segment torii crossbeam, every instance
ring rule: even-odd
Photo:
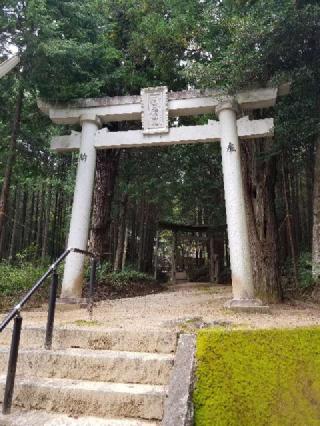
[[[131,96],[78,100],[66,105],[52,105],[39,101],[39,108],[58,124],[82,124],[82,133],[72,132],[71,135],[52,138],[51,149],[58,152],[71,151],[79,151],[79,158],[69,235],[68,246],[85,250],[88,242],[92,196],[93,192],[97,149],[125,148],[193,143],[203,143],[220,141],[221,145],[224,186],[232,278],[233,298],[229,305],[233,309],[263,309],[262,303],[255,298],[249,246],[248,229],[244,198],[239,139],[252,139],[273,136],[273,118],[250,121],[244,113],[249,110],[273,107],[278,96],[288,94],[288,85],[280,88],[269,88],[240,92],[231,98],[220,91],[198,91],[168,92],[166,87],[142,89],[141,96]],[[67,303],[75,303],[82,297],[83,257],[73,254],[68,257],[66,262],[62,287],[61,300]],[[215,113],[220,121],[209,120],[207,125],[193,126],[169,127],[168,117],[174,117],[203,114]],[[107,127],[101,128],[105,123],[130,120],[142,120],[143,130],[109,132]]]
[[[1,78],[7,74],[9,72],[20,62],[20,58],[16,55],[0,64],[0,78]]]

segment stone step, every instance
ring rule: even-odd
[[[170,353],[175,352],[177,340],[177,334],[171,331],[157,330],[141,330],[107,329],[103,330],[99,329],[94,330],[82,328],[54,328],[53,348],[57,349],[72,348],[81,348],[113,350],[118,351],[149,352]],[[32,327],[28,326],[23,328],[21,336],[21,346],[27,348],[44,348],[45,331],[45,327]],[[6,328],[0,335],[0,346],[9,345],[11,340],[12,329]]]
[[[23,378],[17,376],[16,381],[14,395],[14,404],[19,407],[29,410],[45,410],[49,412],[53,412],[67,414],[73,416],[83,416],[135,418],[150,420],[161,420],[163,415],[163,408],[167,387],[158,385],[132,384],[107,383],[103,382],[93,382],[78,380],[67,379]],[[0,397],[2,402],[5,380],[5,376],[0,376]]]
[[[169,383],[170,375],[174,360],[174,355],[168,354],[116,351],[80,349],[71,349],[52,351],[41,349],[20,349],[19,354],[17,372],[27,377],[66,378],[78,380],[86,380],[125,383],[134,383],[164,385]],[[5,374],[7,369],[8,353],[8,349],[0,349],[0,372]]]
[[[156,426],[160,424],[158,422],[129,419],[111,418],[87,417],[73,417],[63,414],[48,413],[45,411],[39,410],[27,411],[15,408],[13,408],[10,415],[5,415],[0,414],[0,425],[3,426]]]

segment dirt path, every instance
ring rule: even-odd
[[[231,296],[231,287],[222,286],[206,287],[199,285],[195,289],[194,285],[190,288],[182,289],[139,297],[106,301],[98,303],[94,309],[93,320],[91,322],[88,313],[85,309],[61,312],[57,312],[55,323],[60,326],[71,327],[77,326],[81,327],[108,328],[149,328],[156,329],[160,328],[190,330],[198,327],[205,323],[211,325],[221,325],[226,327],[257,328],[263,328],[282,327],[287,328],[303,326],[320,325],[320,309],[319,305],[298,302],[289,304],[273,305],[269,314],[262,314],[234,313],[224,308],[224,304]],[[44,325],[46,320],[46,313],[45,309],[36,311],[23,313],[24,323],[31,325]]]

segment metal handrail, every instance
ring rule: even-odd
[[[0,325],[0,333],[4,330],[10,322],[14,319],[14,323],[8,366],[7,376],[2,410],[3,414],[9,414],[11,410],[14,386],[19,347],[22,324],[22,318],[20,315],[21,310],[31,297],[41,286],[48,277],[52,274],[52,281],[50,290],[48,312],[45,340],[45,349],[52,349],[52,344],[53,330],[57,292],[58,280],[57,268],[64,259],[72,252],[86,255],[92,258],[89,286],[88,299],[88,306],[90,317],[92,316],[93,302],[93,297],[96,275],[97,260],[94,254],[90,252],[76,248],[67,248],[61,255],[50,267],[47,271],[34,285],[13,309],[9,313]]]

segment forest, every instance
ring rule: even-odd
[[[2,0],[0,15],[0,63],[17,53],[21,63],[0,80],[0,295],[23,290],[64,250],[68,233],[78,153],[55,154],[49,150],[51,137],[82,130],[76,126],[56,126],[38,109],[38,101],[65,102],[79,98],[140,94],[141,87],[167,86],[169,90],[220,88],[231,94],[241,89],[290,84],[290,94],[279,99],[275,108],[256,111],[251,118],[275,117],[275,138],[240,142],[255,289],[258,296],[267,303],[277,303],[289,297],[312,297],[320,302],[320,6],[317,0],[159,0],[155,2],[151,0]],[[109,269],[116,272],[129,270],[153,274],[154,248],[159,221],[184,224],[221,226],[226,225],[220,146],[213,144],[180,145],[162,148],[98,150],[89,246]],[[215,116],[204,115],[192,118],[180,118],[178,125],[201,124]],[[112,131],[137,129],[141,123],[123,122],[109,124]],[[168,242],[171,236],[164,232],[163,239]]]

